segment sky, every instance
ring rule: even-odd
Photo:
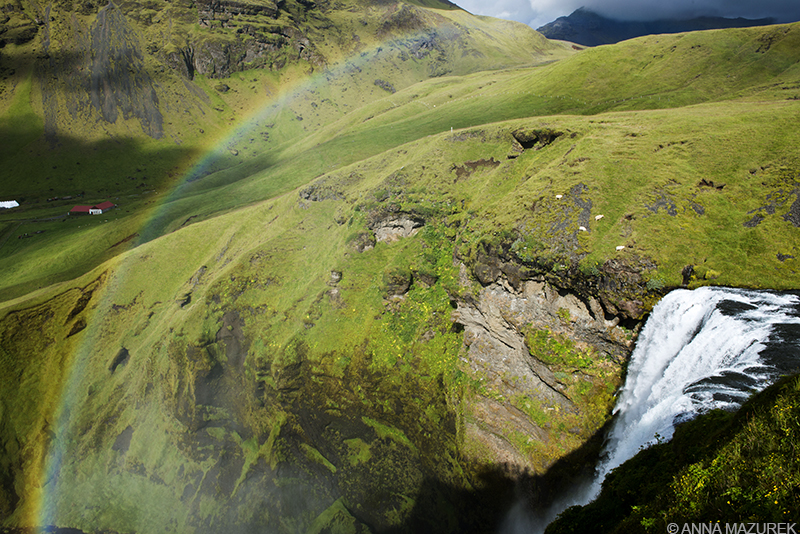
[[[605,16],[622,20],[650,20],[662,18],[691,18],[697,16],[721,16],[733,18],[740,17],[753,19],[767,17],[776,18],[778,22],[791,22],[800,20],[800,0],[605,0],[496,0],[487,2],[486,0],[451,0],[462,8],[476,15],[485,15],[522,22],[531,26],[535,29],[562,16],[566,16],[581,7],[585,7]]]

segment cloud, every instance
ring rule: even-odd
[[[673,0],[666,2],[662,0],[500,0],[493,2],[482,0],[456,0],[457,4],[471,13],[519,21],[536,28],[552,21],[559,17],[568,15],[580,7],[585,7],[607,17],[623,20],[651,20],[665,18],[690,18],[698,16],[721,16],[733,18],[740,17],[755,19],[769,17],[775,18],[779,22],[792,22],[800,20],[800,2],[793,0]]]
[[[484,0],[456,0],[456,4],[466,10],[476,15],[483,15],[517,21],[527,23],[534,18],[536,13],[529,0],[499,0],[492,2],[487,2]]]

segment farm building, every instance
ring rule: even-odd
[[[116,207],[116,205],[109,201],[106,201],[101,203],[94,206],[90,212],[90,214],[101,214],[106,212]]]
[[[99,204],[92,206],[78,205],[71,209],[70,212],[71,215],[85,214],[98,215],[107,212],[108,210],[113,209],[116,205],[108,201],[106,201]]]
[[[74,215],[89,214],[92,207],[90,206],[81,205],[77,205],[70,210],[70,215]]]
[[[18,202],[14,200],[10,201],[0,201],[0,209],[9,209],[20,206]]]

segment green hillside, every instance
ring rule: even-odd
[[[196,7],[178,3],[159,10],[133,3],[81,9],[68,16],[55,17],[27,42],[3,48],[0,92],[0,152],[3,162],[0,197],[21,200],[21,209],[4,215],[3,257],[9,264],[21,266],[29,256],[39,266],[36,250],[57,250],[58,264],[48,268],[26,269],[25,277],[5,276],[0,293],[6,299],[54,282],[71,279],[120,251],[106,248],[138,232],[136,243],[170,231],[186,211],[209,205],[208,198],[159,214],[151,208],[180,196],[191,196],[196,188],[213,189],[250,176],[271,165],[286,148],[357,110],[427,78],[550,61],[572,53],[566,46],[551,43],[525,26],[492,19],[477,19],[458,9],[423,9],[410,4],[377,3],[362,11],[359,3],[311,7],[292,2]],[[62,216],[77,203],[96,203],[110,198],[125,209],[113,215],[120,223],[92,231],[105,246],[86,249],[87,238],[70,219],[63,224],[37,222]],[[218,211],[269,198],[309,180],[311,175],[280,177],[281,185],[219,203],[219,193],[211,203]],[[8,10],[34,28],[38,5],[10,4]],[[8,241],[43,229],[49,238],[43,247],[26,241],[19,252]],[[153,216],[162,221],[146,236],[137,231]],[[254,61],[236,61],[238,48]],[[201,183],[180,188],[186,181],[206,177]],[[183,56],[194,58],[191,70],[184,63]],[[115,66],[130,61],[133,70]],[[192,168],[205,160],[199,171]]]
[[[796,289],[800,218],[800,164],[796,154],[800,91],[800,25],[650,37],[582,51],[547,41],[527,27],[468,14],[444,2],[265,2],[158,6],[140,3],[69,8],[26,41],[39,6],[13,3],[5,35],[22,35],[0,49],[3,83],[0,95],[0,197],[20,199],[21,206],[0,215],[0,517],[5,527],[54,525],[92,532],[188,532],[268,530],[278,532],[482,532],[496,528],[522,478],[545,474],[558,459],[595,451],[641,321],[666,290],[707,284]],[[72,206],[110,199],[119,207],[101,216],[63,216]],[[103,93],[95,79],[129,89]],[[103,57],[143,66],[131,71]]]

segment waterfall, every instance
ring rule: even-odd
[[[800,371],[800,298],[795,294],[706,287],[694,290],[676,290],[668,294],[657,304],[642,330],[629,364],[626,380],[614,410],[615,419],[608,433],[605,449],[593,480],[555,502],[549,509],[536,514],[539,520],[530,517],[525,532],[543,532],[546,525],[567,507],[592,501],[599,493],[603,479],[613,469],[632,457],[641,449],[672,437],[675,425],[714,409],[736,409],[753,393],[764,389],[782,375]],[[520,524],[520,517],[512,519]]]
[[[796,372],[800,358],[800,339],[782,339],[780,325],[800,325],[800,299],[795,295],[722,288],[701,288],[693,291],[679,290],[671,292],[656,306],[642,331],[630,361],[627,378],[614,411],[616,418],[609,433],[603,462],[599,466],[590,500],[596,497],[605,474],[636,454],[641,448],[672,437],[675,424],[714,409],[736,409],[753,393],[764,389],[783,374]],[[769,346],[781,346],[780,350],[766,351]]]

